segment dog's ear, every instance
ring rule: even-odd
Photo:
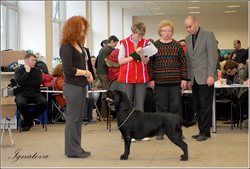
[[[110,90],[106,90],[108,91],[106,93],[108,97],[113,98],[114,96],[114,92]]]
[[[122,95],[122,91],[118,90],[114,90],[114,97],[113,101],[114,103],[118,103],[121,102],[122,98],[123,98]]]

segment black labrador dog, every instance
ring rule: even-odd
[[[109,90],[107,92],[107,96],[106,100],[111,103],[115,105],[115,108],[117,112],[117,119],[118,127],[124,138],[125,145],[125,149],[124,153],[120,157],[121,160],[127,160],[130,153],[131,138],[139,139],[156,136],[159,133],[165,133],[171,141],[182,149],[184,153],[181,157],[181,161],[188,161],[188,148],[187,144],[183,141],[182,136],[182,125],[188,127],[194,125],[196,121],[189,122],[185,121],[177,115],[170,113],[145,113],[135,109],[132,106],[132,104],[128,98],[127,94],[121,91],[117,90],[113,91]]]

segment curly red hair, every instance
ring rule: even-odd
[[[53,70],[52,75],[54,77],[59,77],[64,76],[63,68],[62,64],[58,64]]]
[[[62,32],[62,35],[60,45],[69,44],[67,43],[74,44],[75,42],[84,46],[85,37],[83,38],[81,34],[83,24],[85,27],[85,29],[84,34],[86,35],[88,31],[89,27],[89,23],[88,22],[84,17],[80,16],[74,16],[70,18],[65,22]]]

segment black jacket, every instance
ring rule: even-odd
[[[16,95],[18,95],[20,94],[27,97],[33,97],[40,94],[40,88],[42,80],[42,74],[41,69],[36,67],[32,68],[31,69],[29,73],[25,71],[25,70],[24,66],[20,66],[22,67],[16,69],[15,72],[15,80],[19,87],[17,89]]]

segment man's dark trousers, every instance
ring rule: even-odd
[[[45,97],[41,95],[39,95],[32,97],[25,97],[20,94],[18,95],[17,95],[15,99],[17,106],[17,108],[22,115],[24,119],[24,121],[23,125],[26,126],[30,126],[33,122],[33,120],[39,116],[39,115],[45,111],[48,106],[48,103]],[[34,103],[36,104],[31,112],[30,113],[28,104],[30,103]]]

